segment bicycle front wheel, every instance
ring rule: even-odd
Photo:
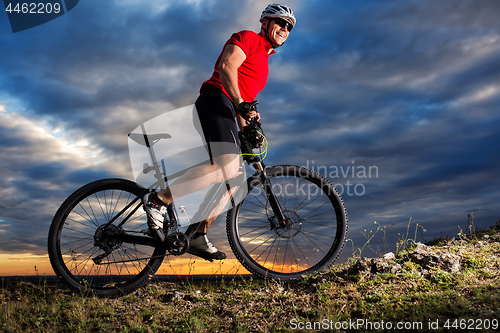
[[[318,173],[303,167],[288,165],[278,165],[265,169],[275,195],[287,220],[287,227],[275,227],[276,218],[270,205],[258,174],[248,180],[248,195],[242,202],[228,212],[226,229],[231,247],[239,261],[252,273],[260,277],[274,279],[286,282],[302,278],[303,275],[320,271],[332,265],[339,256],[346,242],[348,227],[347,211],[342,199],[332,184]]]
[[[48,246],[50,261],[55,272],[69,287],[82,291],[86,294],[109,297],[122,295],[137,289],[146,282],[149,276],[155,273],[161,264],[166,250],[161,246],[154,246],[125,243],[112,235],[140,233],[142,229],[147,228],[147,218],[142,206],[142,199],[137,197],[145,192],[144,188],[131,181],[122,179],[104,179],[87,184],[76,191],[62,204],[53,219],[49,233]],[[117,215],[119,215],[108,228],[102,227]],[[103,258],[96,263],[94,259],[100,256]]]

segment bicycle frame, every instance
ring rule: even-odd
[[[257,179],[263,187],[265,194],[274,214],[274,219],[269,219],[271,229],[284,228],[287,226],[287,220],[284,215],[281,207],[273,191],[272,186],[266,172],[266,167],[259,155],[253,154],[253,146],[244,137],[240,135],[241,145],[241,152],[246,163],[254,168],[257,173],[247,179],[247,183]],[[135,139],[131,137],[134,141],[140,143],[137,136],[140,135],[144,145],[148,148],[153,165],[144,164],[144,173],[148,173],[154,170],[154,176],[157,180],[147,188],[138,196],[134,199],[103,226],[104,231],[125,212],[129,210],[134,204],[136,205],[122,221],[118,226],[122,226],[142,205],[141,198],[149,192],[156,190],[159,188],[163,189],[168,186],[168,180],[164,172],[162,172],[154,151],[153,146],[155,142],[161,139],[171,137],[167,134],[163,134],[163,138],[158,135],[147,135],[142,125],[142,135],[136,133]],[[200,216],[208,216],[208,214],[213,208],[213,203],[227,193],[228,189],[227,181],[226,181],[212,187],[207,194],[199,209],[191,219],[195,221],[200,219]],[[154,247],[168,245],[161,241],[149,236],[138,236],[122,232],[123,233],[111,234],[114,238],[126,243],[145,245]],[[174,228],[178,229],[178,220],[173,203],[167,207],[170,223]],[[185,234],[188,239],[192,239],[201,221],[190,225]],[[261,126],[255,119],[247,123],[256,131]],[[94,262],[98,263],[110,253],[105,253],[94,258]],[[170,177],[175,178],[185,173],[188,169],[184,169]],[[188,251],[193,254],[200,256],[199,253]],[[166,166],[162,165],[164,171]]]

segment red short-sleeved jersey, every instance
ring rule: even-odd
[[[245,101],[249,102],[254,101],[259,92],[263,89],[266,84],[269,71],[268,66],[268,60],[269,56],[268,52],[272,47],[268,41],[262,36],[254,32],[246,30],[233,34],[223,47],[229,44],[233,44],[238,46],[246,53],[246,58],[242,64],[238,69],[238,84],[241,96]],[[223,91],[229,97],[229,95],[222,85],[219,74],[218,67],[224,50],[224,48],[216,62],[212,77],[208,80],[204,82],[200,90],[203,91],[208,85],[213,86]],[[274,49],[271,54],[275,53]]]

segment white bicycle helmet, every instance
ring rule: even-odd
[[[280,4],[271,4],[266,7],[262,13],[259,21],[261,22],[265,18],[282,18],[289,22],[294,27],[296,23],[296,19],[292,10],[292,9],[287,6]],[[265,29],[265,36],[274,49],[275,49],[283,45],[284,43],[280,45],[273,42],[270,38],[268,33],[268,29]]]
[[[260,21],[261,23],[264,18],[274,18],[278,17],[283,18],[290,22],[293,26],[296,24],[296,19],[292,10],[290,7],[280,4],[270,4],[263,11],[259,21]]]

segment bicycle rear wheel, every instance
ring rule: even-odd
[[[288,221],[288,226],[284,228],[272,228],[275,217],[263,188],[258,173],[248,180],[248,195],[241,203],[228,212],[226,228],[231,248],[244,267],[257,276],[279,280],[286,282],[296,279],[300,279],[303,275],[320,271],[332,265],[337,259],[345,245],[348,228],[347,212],[342,199],[332,184],[325,178],[313,171],[303,167],[288,165],[281,165],[266,168],[266,173],[283,212]]]
[[[65,200],[55,215],[50,228],[48,242],[48,250],[51,264],[55,272],[69,287],[82,291],[87,294],[109,297],[118,296],[134,291],[146,282],[149,276],[154,274],[161,265],[166,249],[161,246],[151,246],[125,243],[113,237],[113,233],[139,234],[141,230],[147,228],[147,218],[142,207],[142,202],[140,198],[118,217],[104,233],[103,226],[119,213],[131,202],[144,192],[144,188],[131,181],[122,179],[103,179],[84,185]],[[92,260],[107,251],[108,255],[104,256],[99,264]],[[130,213],[130,218],[123,222]]]

